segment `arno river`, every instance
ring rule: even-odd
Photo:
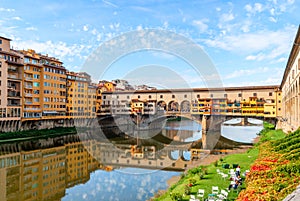
[[[0,200],[62,200],[67,201],[74,200],[112,200],[129,201],[150,199],[157,191],[168,187],[167,182],[170,178],[183,172],[190,162],[190,154],[189,149],[192,143],[201,139],[201,125],[188,120],[167,122],[159,135],[148,139],[141,139],[132,137],[116,136],[111,140],[102,135],[97,135],[92,131],[81,131],[76,135],[26,141],[12,143],[0,144],[0,179],[1,187]],[[262,128],[262,125],[252,126],[233,126],[237,122],[232,121],[222,128],[222,135],[229,139],[242,142],[251,142]],[[252,123],[261,123],[254,120]]]

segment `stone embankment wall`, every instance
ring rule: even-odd
[[[73,126],[80,127],[90,127],[92,128],[97,126],[99,121],[95,118],[77,118],[75,119],[65,119],[45,120],[24,121],[16,120],[4,121],[0,121],[0,132],[12,132],[19,131],[32,130],[49,129],[57,127],[75,127]]]

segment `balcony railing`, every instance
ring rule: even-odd
[[[25,111],[29,111],[33,110],[38,111],[42,109],[40,108],[24,108]]]
[[[8,106],[21,106],[20,103],[8,103],[7,107]]]
[[[29,81],[28,80],[30,81],[34,78],[30,77],[25,77],[25,80]]]
[[[25,89],[26,88],[32,89],[32,85],[25,85]]]
[[[21,79],[19,76],[15,75],[8,75],[8,77],[7,75],[8,79]]]
[[[11,72],[18,72],[17,68],[15,67],[8,67],[8,71]]]
[[[30,101],[25,101],[25,104],[32,104],[32,102]]]
[[[28,97],[32,97],[32,94],[30,93],[25,93],[25,96]]]
[[[8,92],[8,97],[20,97],[20,92],[10,91],[12,92]]]

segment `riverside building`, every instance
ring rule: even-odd
[[[282,96],[283,115],[281,127],[287,132],[290,131],[294,131],[300,127],[300,52],[299,54],[300,48],[300,25],[298,31],[294,40],[293,44],[286,66],[281,84]]]
[[[66,112],[66,69],[62,66],[62,62],[57,59],[52,57],[48,57],[48,55],[42,55],[37,53],[33,50],[23,50],[19,52],[22,53],[24,57],[24,62],[23,87],[24,96],[23,113],[23,120],[27,120],[48,119],[60,117],[65,116]]]
[[[21,104],[22,106],[22,83],[23,61],[22,55],[15,51],[10,49],[10,39],[2,37],[0,37],[0,97],[1,95],[0,104],[0,121],[12,121],[21,119],[22,109]]]

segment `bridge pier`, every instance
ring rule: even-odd
[[[214,148],[218,141],[221,135],[221,125],[223,122],[225,117],[223,116],[217,116],[207,115],[203,115],[202,118],[202,148],[204,149],[211,150]]]

